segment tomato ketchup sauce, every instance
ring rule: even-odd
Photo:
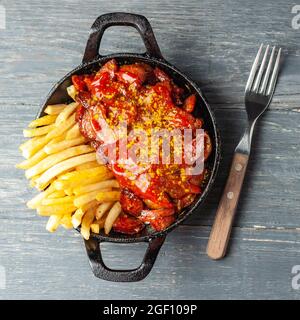
[[[79,104],[76,120],[79,124],[82,135],[86,137],[97,151],[99,158],[109,167],[120,184],[121,192],[120,201],[123,212],[115,222],[113,228],[117,232],[132,234],[139,232],[148,224],[156,231],[162,231],[174,222],[179,211],[193,202],[197,194],[201,194],[201,185],[207,173],[207,168],[196,174],[189,174],[187,169],[193,166],[187,163],[182,157],[180,162],[163,162],[161,147],[163,140],[163,135],[158,137],[155,143],[156,148],[149,148],[149,137],[158,131],[166,134],[170,131],[180,133],[187,128],[191,131],[193,143],[196,130],[202,128],[203,120],[192,115],[196,102],[196,95],[188,93],[183,89],[176,85],[172,79],[162,70],[144,63],[118,65],[117,60],[111,59],[97,71],[91,74],[77,75],[72,76],[72,81],[76,91],[75,99]],[[204,130],[203,149],[203,162],[209,157],[212,148],[209,134]],[[169,160],[174,157],[178,149],[174,136],[170,139]],[[127,157],[121,156],[121,145],[126,146],[126,153]],[[120,134],[121,130],[117,131],[122,125],[126,126],[126,133]],[[159,161],[144,161],[154,158]],[[197,145],[192,143],[192,150]]]

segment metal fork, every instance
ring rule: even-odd
[[[207,247],[207,253],[210,258],[215,259],[219,259],[225,256],[235,214],[250,154],[253,131],[258,118],[266,111],[272,99],[275,90],[279,69],[281,52],[281,48],[277,50],[274,46],[268,59],[270,48],[268,44],[262,56],[263,46],[262,43],[252,66],[245,90],[245,103],[248,119],[247,126],[243,135],[235,150],[229,175],[219,204]]]

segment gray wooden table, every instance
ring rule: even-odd
[[[6,29],[0,29],[0,269],[0,299],[47,299],[128,299],[138,298],[197,299],[244,299],[300,298],[300,290],[292,287],[292,267],[300,264],[300,150],[299,146],[300,128],[300,29],[292,29],[292,7],[296,4],[291,0],[240,1],[236,0],[169,1],[151,0],[146,1],[60,0],[39,1],[35,0],[0,0],[0,11],[6,9]],[[140,283],[110,283],[95,278],[91,272],[81,238],[75,231],[60,231],[50,235],[45,229],[45,220],[26,208],[25,203],[33,194],[22,172],[14,168],[14,164],[20,161],[18,146],[22,140],[22,130],[38,111],[39,105],[53,84],[67,72],[80,63],[90,26],[98,15],[114,11],[125,11],[143,14],[149,18],[164,56],[201,86],[216,114],[223,142],[223,157],[216,184],[203,207],[168,236],[150,276]],[[245,113],[243,109],[243,90],[252,61],[261,42],[284,47],[284,64],[274,99],[270,109],[258,124],[255,134],[253,152],[234,227],[228,257],[218,262],[209,260],[205,253],[205,249],[216,208],[228,170],[232,153],[245,123]],[[104,38],[102,53],[121,51],[141,52],[144,48],[138,35],[133,29],[116,27],[109,30]],[[135,267],[142,257],[144,245],[120,245],[106,244],[104,248],[104,257],[108,265],[116,267]]]

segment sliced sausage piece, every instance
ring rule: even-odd
[[[193,202],[195,199],[196,198],[196,194],[187,194],[187,195],[180,199],[178,199],[176,200],[177,210],[179,211],[193,203]]]
[[[104,73],[108,72],[112,80],[114,78],[115,74],[118,70],[118,65],[115,59],[111,59],[102,66],[100,70],[96,73],[96,78],[100,76]]]
[[[125,214],[119,216],[113,225],[113,230],[116,232],[127,234],[135,234],[141,231],[145,226],[141,221],[133,217],[132,217]]]
[[[197,95],[193,94],[189,96],[185,99],[183,106],[183,109],[188,112],[190,113],[193,112],[194,108],[195,108],[196,100],[196,96]]]
[[[123,81],[131,83],[136,81],[140,84],[142,84],[150,78],[151,78],[153,74],[153,70],[152,67],[146,64],[142,63],[134,63],[136,64],[122,65],[119,70],[119,75]]]
[[[126,189],[122,189],[121,193],[120,200],[121,205],[124,212],[134,216],[136,217],[140,215],[140,214],[143,209],[143,201],[139,198],[133,193],[130,190]]]
[[[156,210],[143,210],[139,218],[139,219],[145,223],[149,223],[153,229],[157,231],[161,231],[168,227],[170,225],[175,221],[174,210],[175,209],[160,209]]]

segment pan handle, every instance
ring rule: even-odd
[[[144,43],[148,55],[158,58],[163,59],[163,58],[158,45],[151,26],[148,20],[144,16],[130,13],[115,12],[102,15],[97,18],[93,24],[91,29],[89,39],[88,39],[83,59],[84,64],[85,63],[101,57],[99,50],[102,37],[106,29],[111,26],[130,26],[135,28],[140,34]]]
[[[134,282],[139,281],[143,279],[148,275],[152,268],[162,245],[163,245],[166,236],[164,235],[159,237],[148,240],[148,246],[142,262],[140,266],[135,269],[125,270],[114,270],[107,267],[104,262],[102,257],[100,245],[105,240],[100,240],[95,238],[91,238],[88,240],[84,240],[90,265],[95,276],[101,279],[109,281],[120,282]]]

